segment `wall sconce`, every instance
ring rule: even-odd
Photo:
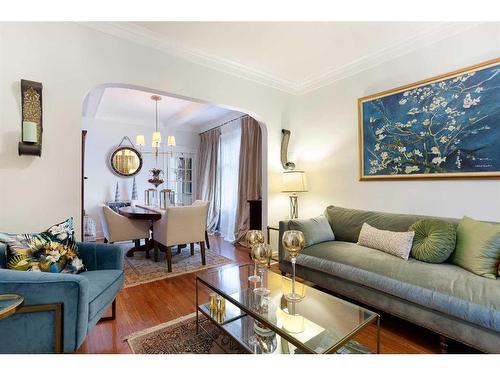
[[[42,123],[42,83],[25,80],[21,80],[22,117],[22,132],[21,141],[18,146],[18,155],[32,155],[41,156],[42,142],[42,134],[43,130]]]

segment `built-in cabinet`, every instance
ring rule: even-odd
[[[195,174],[195,155],[188,153],[174,153],[167,158],[167,166],[168,172],[166,176],[165,187],[174,191],[175,193],[175,199],[176,205],[190,205],[194,200]]]

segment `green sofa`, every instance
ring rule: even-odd
[[[339,294],[389,313],[436,332],[446,338],[450,338],[485,352],[500,353],[500,279],[488,279],[474,274],[450,263],[435,264],[425,263],[412,258],[406,261],[378,250],[365,247],[356,244],[362,224],[365,222],[379,229],[395,231],[407,231],[410,225],[426,216],[396,214],[348,209],[329,205],[324,212],[335,234],[335,240],[316,244],[305,248],[297,258],[296,275]],[[279,249],[279,265],[282,272],[291,274],[291,263],[280,242]],[[289,229],[289,221],[281,221],[279,227],[281,237],[284,231]],[[458,220],[444,218],[457,225]]]
[[[78,349],[90,331],[98,322],[109,307],[113,305],[113,319],[115,310],[115,298],[123,286],[124,281],[123,262],[123,249],[117,245],[90,243],[77,243],[78,249],[87,270],[77,275],[73,274],[19,271],[6,269],[6,246],[0,243],[0,294],[18,294],[24,296],[24,307],[33,309],[33,312],[16,314],[0,321],[0,353],[51,353],[55,351],[57,341],[62,341],[61,352],[72,352]],[[59,337],[55,331],[58,326],[55,311],[46,309],[56,304],[62,307],[62,333]]]

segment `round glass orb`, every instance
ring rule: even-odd
[[[258,243],[264,243],[264,236],[262,231],[258,230],[249,230],[246,235],[246,242],[251,246],[252,246]]]
[[[259,267],[263,267],[267,265],[269,262],[272,256],[272,250],[270,246],[266,244],[262,243],[258,243],[253,246],[252,245],[251,255],[252,259]]]
[[[296,258],[299,252],[304,248],[305,244],[305,240],[303,232],[295,230],[289,230],[284,232],[282,239],[282,243],[284,247],[288,252],[292,258]]]

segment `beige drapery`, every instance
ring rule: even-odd
[[[218,168],[220,133],[220,128],[216,128],[200,134],[200,144],[198,152],[197,176],[196,199],[209,201],[207,221],[207,229],[210,233],[214,231],[217,225],[219,214],[220,204],[219,187],[220,179],[218,175]]]
[[[236,220],[236,242],[242,240],[249,228],[249,207],[248,200],[262,199],[262,136],[260,127],[257,121],[251,117],[248,116],[241,119],[241,139],[239,167],[239,196]]]

